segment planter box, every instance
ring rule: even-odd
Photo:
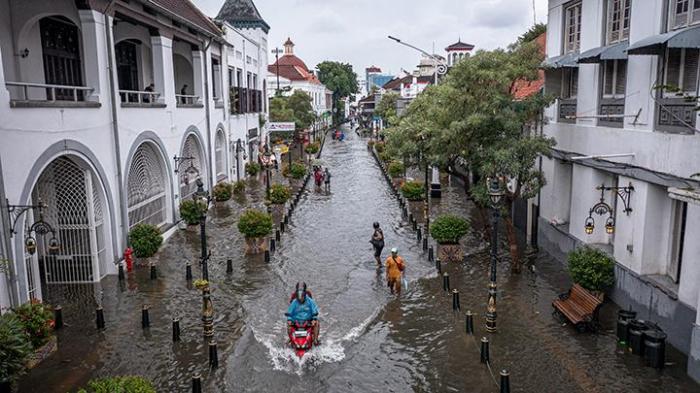
[[[462,262],[463,258],[463,253],[461,245],[457,244],[438,244],[438,258],[443,262]]]
[[[31,369],[35,367],[57,350],[58,346],[56,336],[51,336],[47,343],[41,347],[34,351],[34,353],[30,355],[27,364],[27,368]]]
[[[246,238],[246,247],[245,254],[257,254],[261,253],[265,251],[267,242],[265,237],[261,238]]]

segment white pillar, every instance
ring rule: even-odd
[[[4,106],[9,106],[9,102],[10,98],[9,96],[9,92],[6,87],[5,82],[6,82],[5,78],[4,71],[2,56],[2,48],[0,48],[0,105]],[[12,56],[11,52],[9,55]]]
[[[219,102],[223,101],[224,93],[221,71],[222,68],[220,64],[213,66],[213,86],[215,86],[216,93],[217,93],[214,101]]]
[[[175,97],[174,72],[172,48],[172,39],[162,36],[151,36],[153,67],[153,76],[154,90],[160,94],[158,102],[166,104],[174,107],[176,102]]]
[[[85,86],[93,88],[93,92],[85,98],[89,101],[99,101],[100,94],[108,92],[107,86],[108,82],[107,77],[107,73],[103,71],[108,69],[107,50],[113,50],[113,48],[107,48],[106,35],[104,14],[98,12],[93,10],[79,10],[79,15],[81,23],[80,29],[83,49],[82,61],[85,78],[84,82]]]
[[[193,77],[193,87],[194,95],[199,96],[198,102],[202,103],[204,99],[204,80],[205,76],[204,71],[204,55],[202,51],[197,50],[193,50],[192,53]]]

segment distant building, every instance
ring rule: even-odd
[[[457,42],[445,48],[447,60],[447,64],[450,68],[455,65],[464,58],[469,56],[471,51],[474,49],[474,45],[461,42],[461,37]]]
[[[372,66],[365,69],[365,76],[366,90],[367,94],[371,93],[373,87],[381,88],[384,84],[393,79],[394,75],[382,74],[380,67]]]

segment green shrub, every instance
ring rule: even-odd
[[[288,170],[289,174],[293,179],[302,179],[307,173],[307,169],[305,165],[303,163],[299,162],[293,162],[289,171]]]
[[[78,393],[156,393],[156,389],[151,382],[142,377],[134,376],[123,376],[119,377],[112,377],[92,380],[88,382],[88,388],[79,390]]]
[[[430,232],[433,238],[440,244],[457,244],[462,237],[467,234],[470,228],[469,222],[460,217],[453,215],[439,215],[436,219],[430,226]]]
[[[387,163],[391,161],[391,156],[388,152],[384,151],[383,151],[379,153],[378,152],[378,157],[382,162]]]
[[[186,199],[181,202],[179,209],[181,218],[189,225],[194,225],[199,223],[200,217],[203,211],[206,211],[207,207],[205,203],[201,201],[196,202],[191,199]]]
[[[369,141],[368,139],[367,145],[370,149],[371,148],[375,145],[375,141],[371,139]]]
[[[24,372],[27,359],[32,352],[32,345],[17,314],[10,312],[0,315],[0,383],[14,383]]]
[[[238,226],[239,232],[243,234],[247,238],[258,238],[266,236],[272,232],[273,224],[272,216],[265,212],[253,209],[249,209],[244,212],[239,219]]]
[[[129,243],[134,252],[135,256],[141,258],[146,258],[152,256],[157,252],[163,241],[163,238],[159,230],[155,225],[147,224],[138,224],[132,228],[129,233]]]
[[[403,163],[399,161],[391,161],[388,166],[388,171],[391,177],[394,178],[402,177],[404,173],[404,168],[405,170]]]
[[[305,152],[308,154],[316,154],[319,152],[320,148],[320,143],[318,142],[308,144],[305,148]]]
[[[246,186],[244,181],[238,181],[232,183],[232,188],[233,194],[237,195],[241,195],[245,192]]]
[[[261,165],[255,162],[248,162],[250,163],[246,163],[245,168],[246,173],[251,176],[256,176],[261,170]]]
[[[53,312],[51,307],[39,302],[32,302],[21,305],[13,311],[17,316],[26,334],[29,338],[30,342],[35,349],[40,347],[47,342],[51,335],[53,327]]]
[[[232,194],[232,186],[230,183],[222,182],[215,185],[213,189],[213,196],[216,201],[221,202],[227,201],[231,198]]]
[[[377,153],[381,153],[384,152],[385,148],[385,144],[382,142],[376,142],[374,145],[374,147]]]
[[[589,290],[594,291],[601,291],[611,287],[614,283],[614,260],[602,251],[588,246],[578,248],[568,254],[568,269],[574,283],[576,283]]]
[[[270,189],[270,201],[274,204],[282,204],[286,203],[291,196],[291,192],[289,188],[281,184],[273,184]]]
[[[411,201],[423,200],[425,191],[424,187],[422,182],[414,181],[409,181],[404,183],[401,187],[401,191],[404,197]]]

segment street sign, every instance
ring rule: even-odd
[[[271,132],[280,131],[295,131],[295,123],[293,122],[268,122],[267,125],[267,130]]]

